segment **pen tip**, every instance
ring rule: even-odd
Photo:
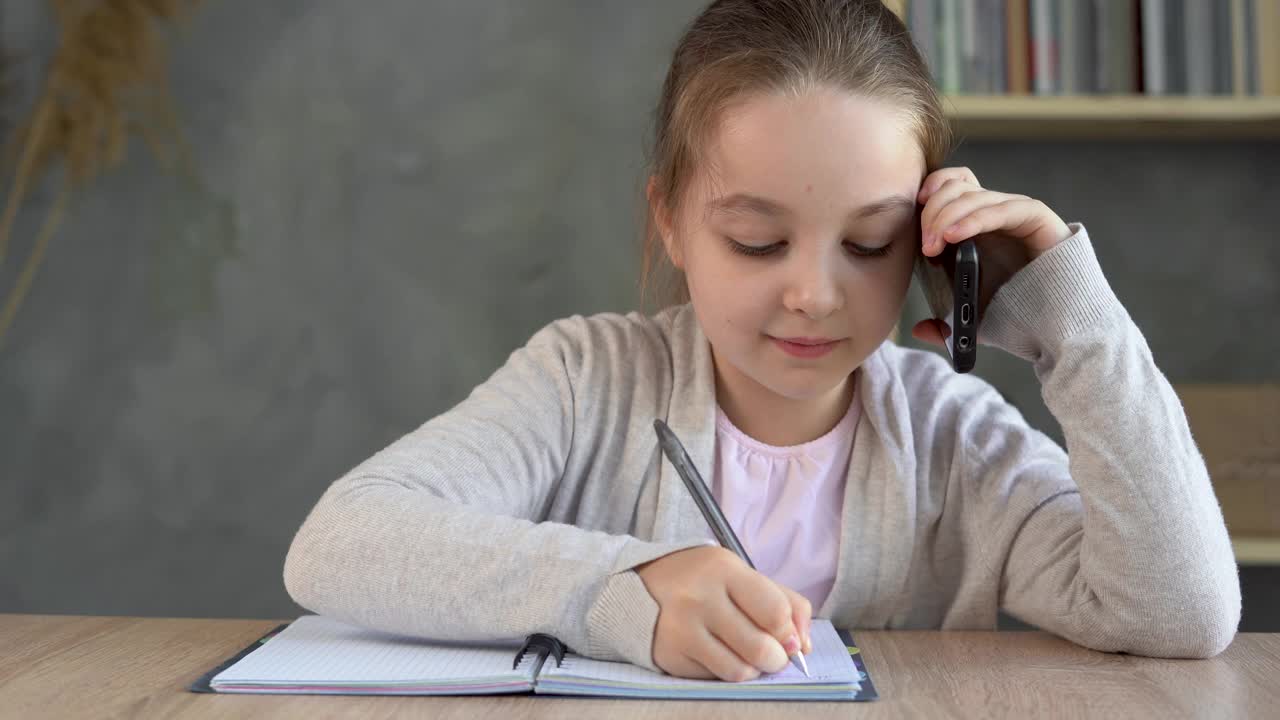
[[[797,652],[792,656],[793,662],[794,660],[806,677],[810,677],[810,673],[807,666],[803,653]]]

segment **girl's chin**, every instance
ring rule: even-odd
[[[755,381],[775,394],[791,400],[802,401],[819,399],[836,390],[847,377],[849,373],[841,374],[828,371],[819,375],[813,373],[780,371],[768,374],[764,377],[754,376]]]

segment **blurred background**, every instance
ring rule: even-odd
[[[0,612],[287,618],[299,613],[281,584],[282,561],[294,532],[328,483],[386,444],[462,399],[540,326],[565,315],[637,309],[644,150],[653,106],[678,34],[704,4],[691,0],[494,0],[472,3],[413,0],[210,0],[156,26],[180,144],[166,163],[134,136],[120,162],[71,194],[38,272],[0,347]],[[1085,221],[1107,276],[1185,402],[1231,527],[1245,582],[1245,630],[1280,631],[1280,211],[1280,108],[1275,97],[1227,97],[1114,106],[1092,99],[1064,105],[1048,97],[976,99],[957,86],[953,112],[963,137],[952,163],[970,166],[986,186],[1041,198],[1068,221]],[[9,137],[30,116],[63,33],[48,1],[0,0],[0,47],[8,59],[0,109]],[[0,297],[15,286],[45,217],[57,207],[63,180],[56,170],[27,189],[0,272]],[[1030,366],[988,348],[977,368],[1038,426],[1062,442]],[[903,327],[924,316],[923,304],[913,288]]]

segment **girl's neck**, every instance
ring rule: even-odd
[[[715,358],[716,396],[718,405],[732,423],[741,431],[759,442],[777,447],[799,445],[819,438],[831,431],[847,413],[854,394],[856,371],[849,374],[841,384],[821,397],[805,400],[794,400],[780,396]]]

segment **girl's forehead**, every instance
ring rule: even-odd
[[[804,205],[837,202],[845,206],[852,200],[882,196],[887,192],[912,192],[924,175],[925,164],[921,147],[910,122],[901,109],[886,102],[835,90],[817,90],[797,95],[765,94],[747,97],[726,110],[706,150],[706,200],[723,193],[748,192]]]

